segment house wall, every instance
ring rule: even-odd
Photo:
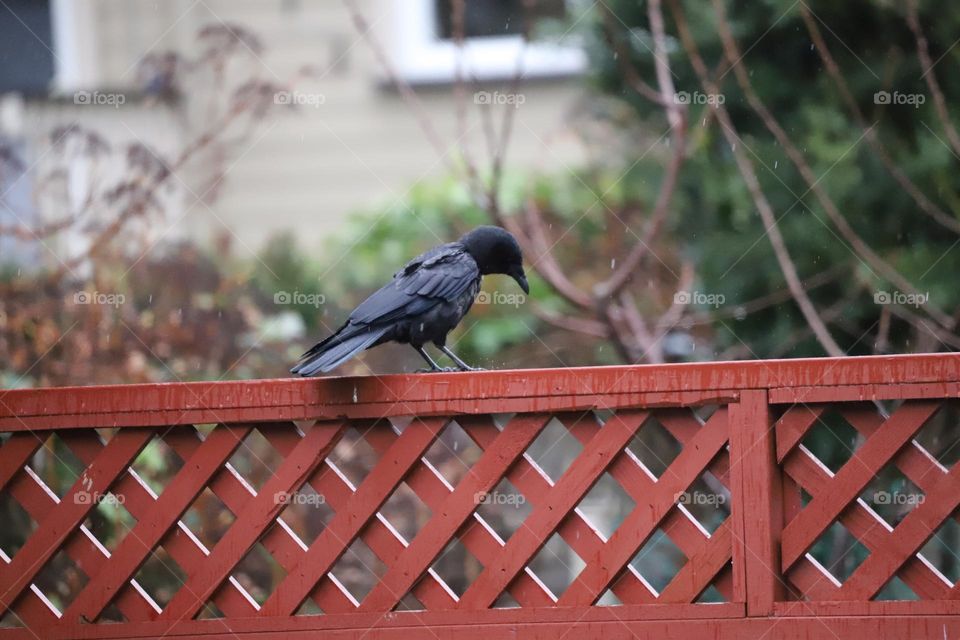
[[[296,74],[306,64],[316,68],[320,77],[298,85],[298,90],[323,95],[323,104],[291,110],[274,109],[223,162],[225,177],[216,200],[197,205],[196,197],[209,186],[191,171],[182,173],[182,224],[173,231],[208,240],[211,235],[229,234],[238,245],[255,250],[275,231],[294,228],[303,244],[310,245],[339,227],[345,218],[358,210],[385,206],[401,198],[418,181],[436,179],[448,171],[442,159],[426,139],[413,110],[397,93],[384,87],[382,72],[368,44],[362,41],[343,4],[332,0],[73,0],[94,26],[93,43],[84,43],[83,54],[95,70],[96,84],[106,89],[135,89],[138,85],[137,63],[147,52],[195,48],[197,29],[209,24],[239,24],[251,30],[263,40],[263,53],[246,55],[246,72],[253,71],[263,79],[279,82]],[[565,127],[581,93],[580,82],[569,80],[538,80],[520,86],[525,101],[516,108],[508,165],[557,170],[580,163],[582,147]],[[131,100],[115,113],[95,118],[90,109],[32,104],[27,119],[35,131],[55,119],[82,118],[124,135],[179,145],[196,137],[203,111],[170,116],[160,105]],[[451,145],[459,135],[453,91],[448,85],[421,89],[422,115],[432,122],[444,144]],[[389,53],[395,45],[398,14],[405,6],[402,0],[367,0],[357,3]],[[468,92],[466,146],[480,162],[487,157],[480,110]],[[202,96],[191,96],[194,105],[203,104]],[[455,156],[459,149],[450,145],[447,155]]]

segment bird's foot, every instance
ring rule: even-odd
[[[437,368],[425,368],[417,369],[414,373],[429,373],[442,372],[446,373],[459,371],[460,370],[453,367],[441,367]]]
[[[461,367],[457,370],[464,372],[476,372],[487,371],[487,369],[480,367],[465,366],[467,367]]]

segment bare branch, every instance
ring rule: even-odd
[[[960,136],[950,119],[944,95],[935,74],[933,72],[933,64],[929,52],[928,42],[920,24],[916,0],[907,0],[906,20],[915,37],[916,41],[918,56],[924,71],[923,77],[932,94],[936,111],[955,155],[960,157]]]
[[[556,292],[573,304],[584,309],[593,309],[594,305],[591,297],[580,289],[569,280],[557,262],[552,253],[552,243],[549,242],[542,214],[533,199],[528,199],[524,218],[529,234],[521,233],[535,257],[531,262],[533,267],[551,286]],[[513,217],[504,218],[504,223],[511,232],[518,230],[518,226]]]
[[[667,107],[660,92],[655,89],[643,80],[636,68],[631,62],[631,49],[625,45],[618,35],[619,30],[615,24],[618,20],[609,7],[605,2],[600,2],[603,32],[608,44],[613,50],[617,63],[627,82],[634,91],[661,106]]]
[[[754,90],[741,54],[731,30],[722,0],[712,0],[718,22],[719,32],[727,58],[731,61],[733,72],[750,105],[784,150],[822,206],[832,222],[843,237],[851,246],[859,258],[902,290],[914,294],[921,293],[916,287],[872,249],[852,227],[823,187],[821,178],[817,177],[802,154]],[[951,317],[935,306],[927,304],[924,309],[946,328],[951,329],[955,323]]]
[[[689,314],[684,322],[692,326],[699,326],[712,324],[719,320],[738,317],[768,308],[792,299],[792,295],[789,289],[781,289],[737,305],[730,309],[721,309],[708,313],[704,312]],[[804,279],[804,286],[808,291],[835,281],[840,277],[848,273],[849,265],[839,262],[828,269]]]
[[[584,334],[606,339],[609,338],[609,331],[608,326],[603,323],[591,319],[557,313],[548,310],[539,305],[533,305],[533,311],[534,315],[545,322],[555,327],[576,333]]]
[[[885,167],[898,184],[916,203],[925,213],[945,227],[960,235],[960,222],[929,200],[898,165],[893,160],[877,136],[875,128],[867,125],[865,118],[848,86],[817,25],[806,4],[801,1],[800,6],[801,15],[818,52],[829,74],[838,88],[841,96],[861,128],[867,141]]]
[[[669,308],[658,320],[656,324],[657,332],[663,332],[677,325],[683,316],[687,305],[678,301],[681,300],[674,295],[674,301]],[[681,266],[681,274],[677,291],[689,291],[692,287],[693,282],[695,278],[695,272],[693,264],[689,261],[685,260]]]
[[[644,240],[636,244],[618,268],[607,281],[598,286],[599,300],[612,300],[630,280],[639,267],[665,222],[685,157],[687,122],[685,107],[677,101],[668,56],[661,1],[649,0],[648,13],[654,45],[654,55],[660,100],[671,128],[671,142],[673,154],[664,174],[655,206],[646,227]],[[640,76],[634,71],[635,78]]]
[[[746,155],[729,115],[723,105],[715,102],[712,106],[721,125],[721,129],[730,146],[739,170],[760,214],[779,265],[794,299],[821,345],[829,355],[837,357],[845,355],[836,342],[805,291],[776,220],[773,210],[762,189],[751,161]],[[687,25],[685,15],[677,0],[671,0],[671,8],[685,49],[705,91],[711,94],[719,94],[719,88],[711,78]]]

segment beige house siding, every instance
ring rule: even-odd
[[[403,196],[416,181],[440,177],[448,170],[434,148],[427,141],[409,106],[394,92],[384,88],[382,73],[369,46],[361,41],[344,5],[333,0],[74,0],[91,13],[95,29],[91,60],[100,89],[135,89],[137,81],[136,65],[146,52],[195,47],[197,30],[208,24],[240,24],[260,36],[265,49],[261,56],[249,55],[247,64],[264,79],[278,81],[291,77],[306,64],[319,68],[320,78],[298,85],[298,90],[323,95],[322,106],[304,106],[295,111],[274,110],[228,162],[222,194],[209,208],[191,205],[199,188],[190,174],[183,175],[185,218],[175,231],[207,240],[211,234],[230,233],[242,245],[256,250],[272,232],[295,227],[302,242],[309,245],[338,227],[345,218],[357,210],[388,204]],[[517,108],[507,165],[556,169],[579,164],[584,154],[578,142],[563,130],[580,94],[580,83],[570,80],[541,80],[520,85],[525,102]],[[173,117],[161,106],[132,101],[122,107],[115,120],[84,107],[31,105],[32,129],[58,119],[81,118],[122,136],[133,132],[147,142],[170,145],[194,138],[197,118]],[[456,140],[455,104],[449,84],[420,90],[424,111],[447,145]],[[396,45],[397,11],[403,11],[404,0],[368,0],[358,4],[388,52]],[[487,157],[479,108],[468,94],[468,148],[478,160]]]

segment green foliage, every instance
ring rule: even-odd
[[[801,17],[799,4],[732,2],[726,9],[754,89],[807,159],[813,171],[853,227],[870,246],[930,296],[930,303],[948,311],[960,305],[960,293],[952,284],[957,265],[954,235],[923,214],[878,160],[824,67]],[[960,211],[960,177],[924,80],[902,4],[859,1],[837,3],[822,1],[808,3],[857,103],[900,168],[936,203],[956,217]],[[685,168],[671,218],[671,232],[686,254],[697,257],[698,287],[723,294],[735,304],[785,286],[753,202],[733,164],[732,155],[714,123],[694,148]],[[872,292],[897,289],[855,258],[767,128],[747,103],[732,71],[722,74],[720,91],[771,203],[801,276],[806,279],[836,264],[849,263],[854,278],[814,290],[810,295],[821,310],[846,299],[848,306],[837,340],[852,353],[871,352],[871,341],[861,339],[874,328],[879,314]],[[668,129],[662,108],[630,91],[610,47],[602,36],[601,22],[597,19],[586,27],[595,87],[632,106],[636,119],[657,132]],[[960,22],[960,11],[942,2],[921,3],[920,14],[934,60],[945,56],[935,71],[956,122],[960,80],[951,70],[958,56],[951,48]],[[791,301],[749,316],[718,336],[721,348],[742,339],[758,357],[777,352],[778,340],[805,323]],[[620,0],[609,3],[612,10],[634,33],[628,44],[632,62],[652,84],[655,74],[645,4]],[[680,3],[703,58],[712,69],[724,57],[715,14],[710,4],[688,1]],[[678,36],[672,43],[670,59],[677,91],[703,92]],[[874,93],[881,91],[923,95],[923,104],[875,104]],[[691,136],[699,135],[709,106],[690,104]],[[789,355],[822,355],[822,348],[811,338],[797,345]],[[892,344],[896,350],[908,349],[907,334],[901,327]],[[665,11],[668,34],[679,34],[670,11]]]

